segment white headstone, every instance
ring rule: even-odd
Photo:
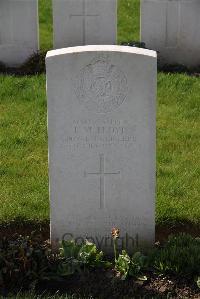
[[[121,231],[121,236],[124,240],[125,246],[133,250],[132,246],[148,246],[154,242],[154,233],[155,169],[155,104],[156,82],[156,52],[148,50],[121,46],[83,46],[52,51],[48,52],[46,60],[47,72],[48,116],[50,189],[51,215],[51,239],[53,243],[63,238],[67,239],[72,238],[87,238],[96,242],[98,246],[109,252],[112,251],[110,234],[112,227],[118,227]]]
[[[38,0],[0,0],[0,61],[4,63],[9,66],[17,66],[21,64],[27,60],[33,53],[38,51],[39,47],[38,36]]]
[[[162,64],[183,64],[190,67],[200,65],[200,0],[142,0],[141,5],[141,41],[145,42],[148,48],[159,51]]]
[[[117,26],[116,22],[117,14],[117,5],[116,0],[53,0],[54,45],[54,48],[61,48],[71,46],[91,45],[106,44],[116,44],[116,30]]]

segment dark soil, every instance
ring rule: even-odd
[[[16,234],[25,235],[29,235],[33,232],[35,231],[36,233],[41,235],[44,241],[49,239],[50,237],[50,227],[49,222],[40,223],[30,222],[24,222],[24,223],[17,220],[18,221],[13,221],[13,223],[5,224],[0,225],[0,239],[4,237],[8,237],[13,235]]]
[[[123,281],[118,278],[114,277],[114,273],[109,270],[99,270],[97,269],[92,271],[72,276],[60,282],[54,281],[41,281],[37,286],[37,292],[51,292],[52,294],[58,291],[62,294],[63,293],[92,296],[92,298],[112,299],[133,298],[157,298],[196,298],[200,299],[200,290],[197,286],[195,281],[191,280],[191,278],[186,279],[182,277],[166,277],[162,275],[156,275],[152,273],[147,273],[148,280],[143,282],[130,279]],[[24,226],[15,223],[8,225],[0,226],[0,239],[4,236],[10,236],[16,233],[23,235],[29,235],[33,231],[42,234],[42,239],[46,240],[49,239],[49,223],[40,224],[30,223],[24,223]],[[181,232],[187,232],[194,236],[200,236],[200,226],[196,226],[189,223],[182,225],[174,225],[170,227],[162,226],[156,226],[156,241],[162,242],[165,241],[170,234],[175,234]]]
[[[192,223],[188,222],[186,222],[181,224],[179,223],[168,226],[166,225],[160,225],[156,226],[156,241],[162,242],[167,240],[169,235],[174,234],[183,233],[187,233],[194,237],[200,237],[200,224],[196,225]]]
[[[93,298],[111,299],[134,298],[195,298],[200,298],[200,291],[193,281],[189,281],[181,278],[158,276],[151,273],[148,274],[148,280],[144,282],[139,281],[135,281],[132,279],[128,279],[124,282],[118,278],[114,277],[112,271],[94,270],[93,272],[76,275],[70,277],[62,282],[48,281],[40,282],[37,286],[37,292],[39,293],[47,291],[53,294],[59,290],[60,294],[64,293],[90,296]]]
[[[13,223],[9,224],[0,225],[0,238],[12,235],[16,233],[23,235],[30,235],[31,232],[35,231],[40,234],[42,235],[42,239],[47,241],[50,237],[50,224],[47,222],[42,223],[28,222],[27,223],[17,222],[16,224],[15,220]],[[170,226],[164,226],[157,225],[156,228],[156,239],[155,237],[156,242],[160,242],[161,243],[167,240],[168,236],[172,234],[175,234],[183,232],[187,233],[193,236],[194,237],[199,237],[200,235],[200,224],[198,225],[193,224],[193,223],[186,222],[182,224],[174,224]]]

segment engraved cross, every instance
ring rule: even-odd
[[[105,176],[112,175],[119,175],[120,173],[120,171],[114,172],[105,172],[105,161],[104,154],[100,154],[99,157],[99,171],[97,172],[84,172],[84,176],[86,177],[88,175],[94,175],[99,176],[100,180],[100,209],[104,209],[105,207]]]
[[[86,18],[89,17],[93,17],[97,16],[96,17],[100,15],[94,14],[87,14],[86,9],[86,0],[83,0],[82,14],[72,14],[71,13],[70,18],[73,17],[82,17],[83,31],[83,44],[87,43],[86,42]]]

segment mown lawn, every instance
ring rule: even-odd
[[[27,221],[44,222],[49,221],[48,184],[47,141],[45,75],[26,77],[1,76],[0,81],[0,162],[0,196],[1,200],[0,213],[0,223],[22,223]],[[195,77],[182,74],[167,74],[159,73],[158,78],[157,133],[157,203],[156,216],[157,224],[164,224],[168,225],[183,222],[200,223],[200,207],[199,203],[200,193],[200,91],[200,79]],[[139,40],[139,1],[133,0],[119,0],[118,42]],[[40,26],[41,48],[47,49],[52,47],[52,33],[50,0],[40,0]]]
[[[26,293],[22,293],[22,292],[14,296],[9,296],[9,299],[92,299],[92,297],[85,296],[69,295],[61,295],[57,294],[53,295],[44,295],[46,294],[39,295],[33,292]],[[0,299],[5,299],[5,297],[1,297],[0,295]]]

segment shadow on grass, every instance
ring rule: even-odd
[[[0,74],[14,75],[18,76],[33,75],[44,73],[46,72],[45,63],[45,57],[47,52],[45,51],[39,51],[33,55],[23,64],[19,67],[9,67],[4,64],[0,61]],[[200,66],[196,66],[195,68],[189,68],[184,65],[177,64],[173,65],[164,64],[164,65],[159,62],[159,53],[158,55],[158,70],[159,72],[179,74],[182,73],[187,74],[191,76],[195,76],[200,77]],[[145,48],[145,44],[141,42],[135,41],[131,41],[129,42],[122,42],[121,45],[128,46],[132,47]]]
[[[9,67],[4,64],[5,63],[0,62],[0,74],[13,75],[19,76],[34,75],[38,74],[45,73],[45,61],[46,51],[39,51],[31,56],[26,62],[19,67]]]

